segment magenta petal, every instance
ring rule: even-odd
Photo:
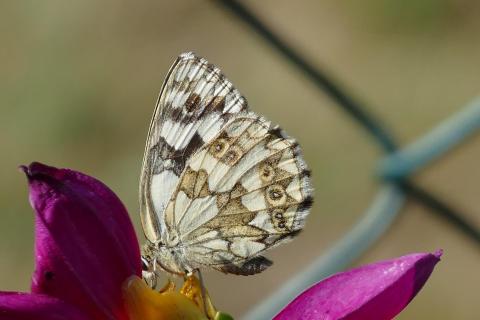
[[[425,253],[412,254],[390,260],[375,263],[351,270],[346,272],[338,273],[316,284],[305,291],[279,313],[275,318],[276,320],[285,319],[322,319],[326,320],[335,319],[391,319],[404,309],[422,287],[432,272],[434,267],[439,260],[442,252],[438,250],[435,254]]]
[[[127,319],[122,299],[121,288],[123,281],[133,274],[141,275],[141,264],[139,248],[134,229],[124,206],[113,192],[101,182],[84,174],[67,169],[58,169],[33,162],[28,168],[23,168],[28,177],[30,189],[30,201],[36,212],[36,232],[35,251],[36,268],[32,281],[32,292],[46,294],[60,299],[78,307],[88,313],[91,319]]]
[[[0,292],[0,320],[75,320],[88,320],[89,318],[74,307],[56,298],[50,297],[40,294],[32,294],[9,292]]]

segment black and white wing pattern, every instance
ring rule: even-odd
[[[218,134],[223,126],[233,115],[246,113],[247,103],[243,97],[221,73],[219,69],[209,63],[204,59],[196,56],[192,53],[185,53],[180,55],[171,68],[161,90],[150,126],[144,156],[141,175],[140,196],[140,207],[143,226],[146,237],[151,242],[159,241],[162,233],[165,232],[164,213],[166,206],[178,184],[179,178],[186,166],[186,162],[194,153]]]
[[[277,126],[248,110],[247,102],[225,77],[219,69],[191,53],[181,55],[173,65],[162,88],[150,127],[143,163],[140,188],[141,215],[144,231],[148,241],[158,247],[157,254],[169,271],[182,273],[205,267],[209,267],[225,272],[245,275],[260,272],[271,264],[261,253],[293,237],[302,229],[312,201],[312,191],[308,171],[297,143],[289,137]]]

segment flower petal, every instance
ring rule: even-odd
[[[40,294],[31,294],[11,292],[0,292],[0,320],[29,320],[33,319],[40,320],[88,320],[89,318],[74,307],[56,298]]]
[[[111,190],[98,180],[73,170],[52,168],[38,163],[33,163],[28,167],[23,167],[29,181],[30,191],[30,201],[36,212],[36,235],[35,252],[36,268],[32,281],[32,293],[43,293],[59,298],[86,311],[94,319],[127,319],[126,311],[123,303],[121,290],[122,284],[130,275],[141,275],[141,264],[139,247],[134,230],[125,207]]]
[[[287,319],[391,319],[407,306],[407,305],[424,285],[443,252],[439,251],[434,254],[426,253],[417,253],[360,267],[346,272],[338,273],[318,283],[305,291],[292,302],[275,317],[276,320]]]

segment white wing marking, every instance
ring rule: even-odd
[[[177,225],[180,235],[188,234],[190,232],[196,229],[200,226],[206,222],[210,220],[218,214],[218,207],[210,205],[206,205],[206,203],[210,203],[211,199],[207,197],[208,198],[202,198],[194,199],[193,201],[187,200],[185,204],[186,208],[182,218]]]
[[[240,238],[236,238],[231,245],[231,249],[234,254],[244,258],[252,257],[265,248],[265,244],[249,240],[250,239]]]

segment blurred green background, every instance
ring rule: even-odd
[[[143,241],[138,215],[137,188],[145,138],[157,94],[168,68],[179,53],[192,50],[219,66],[247,98],[253,110],[280,124],[303,145],[304,154],[313,172],[316,200],[305,231],[293,242],[267,254],[275,263],[268,271],[253,277],[226,276],[217,272],[205,273],[207,284],[216,306],[239,317],[323,252],[354,224],[369,204],[378,186],[373,174],[380,153],[373,142],[322,93],[242,24],[209,1],[42,1],[0,1],[0,175],[0,290],[28,290],[33,266],[33,222],[25,178],[16,169],[18,165],[38,161],[57,166],[74,168],[101,179],[117,193],[127,206]],[[271,26],[316,64],[328,70],[371,109],[405,145],[453,113],[480,92],[480,3],[474,0],[342,1],[253,1],[245,1]],[[398,319],[475,319],[480,313],[478,298],[480,259],[478,247],[461,234],[417,204],[409,203],[388,233],[356,264],[361,264],[417,251],[446,250],[443,259],[422,292]],[[480,136],[476,136],[415,177],[416,181],[465,213],[478,227],[480,223],[480,172],[478,168],[480,153]]]

